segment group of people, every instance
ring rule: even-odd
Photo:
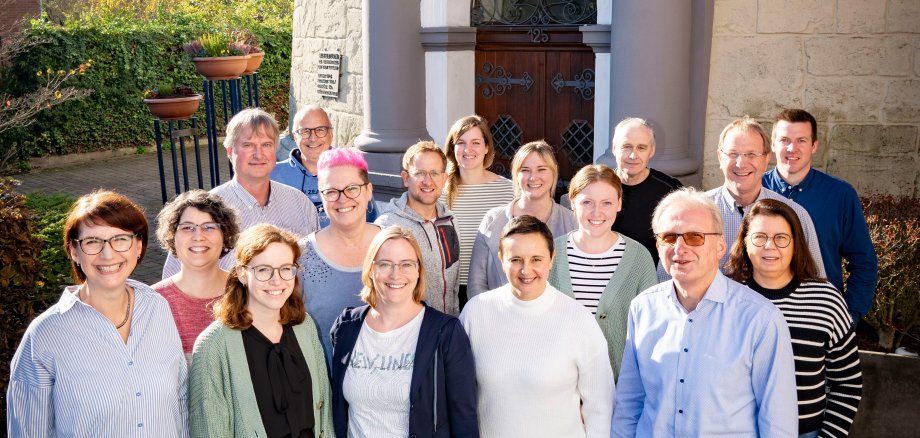
[[[149,287],[128,278],[146,253],[150,231],[141,208],[120,194],[102,190],[81,197],[68,213],[63,237],[76,285],[30,324],[11,364],[7,426],[10,436],[28,436],[507,437],[710,436],[846,436],[861,397],[861,379],[854,327],[871,306],[876,258],[853,187],[811,167],[817,146],[815,118],[803,110],[785,110],[776,118],[772,137],[748,117],[731,122],[722,133],[717,154],[726,183],[706,193],[693,189],[648,165],[655,152],[654,130],[644,119],[628,118],[616,126],[612,146],[616,169],[598,163],[581,168],[568,184],[568,208],[555,200],[559,174],[553,147],[541,140],[521,145],[512,159],[510,180],[488,170],[496,156],[488,122],[475,114],[453,124],[443,148],[422,140],[404,152],[401,177],[407,191],[383,206],[375,203],[364,154],[352,148],[332,148],[333,128],[324,110],[310,105],[295,113],[293,135],[298,145],[286,160],[275,163],[280,131],[273,117],[259,109],[244,109],[229,122],[224,143],[235,177],[210,191],[194,190],[178,195],[158,214],[155,235],[169,255],[161,281]],[[777,155],[777,168],[765,174],[771,151]],[[840,261],[846,261],[850,276],[844,289]]]

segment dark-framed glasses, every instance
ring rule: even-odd
[[[762,232],[750,233],[747,239],[755,246],[760,247],[764,247],[768,241],[772,240],[775,247],[780,248],[787,248],[792,242],[792,236],[785,233],[778,233],[772,236]]]
[[[737,161],[739,157],[749,161],[763,157],[767,154],[765,153],[760,153],[752,152],[740,153],[732,151],[727,152],[723,150],[719,149],[720,154],[721,153],[733,161]]]
[[[208,234],[219,232],[221,229],[220,224],[213,222],[207,222],[199,224],[188,222],[184,222],[177,225],[177,231],[182,233],[193,234],[196,230],[200,228],[203,233]]]
[[[136,235],[134,234],[119,234],[107,239],[101,239],[97,237],[89,237],[82,239],[72,239],[72,242],[76,242],[82,251],[87,255],[94,255],[99,254],[103,249],[107,242],[115,252],[124,252],[129,250],[133,245]]]
[[[328,188],[320,191],[320,193],[323,199],[329,202],[334,202],[338,200],[343,193],[347,199],[355,199],[360,195],[362,188],[366,186],[368,183],[363,184],[354,184],[347,186],[343,189]]]
[[[392,273],[396,269],[403,274],[409,274],[418,272],[419,266],[419,262],[411,260],[405,260],[398,262],[394,262],[386,260],[381,260],[379,261],[374,261],[373,264],[380,274],[385,275]]]
[[[249,266],[243,265],[241,266],[251,271],[256,279],[263,282],[271,280],[274,275],[275,271],[277,271],[280,278],[287,281],[292,280],[295,278],[299,270],[299,266],[295,264],[286,264],[276,268],[268,265]]]
[[[656,234],[656,238],[660,243],[672,246],[676,245],[677,240],[682,237],[686,245],[693,246],[701,246],[705,244],[706,236],[709,235],[721,235],[722,233],[687,232],[685,233],[674,233],[666,232],[662,233]]]
[[[322,138],[326,137],[332,128],[328,126],[319,126],[314,128],[308,128],[304,127],[294,130],[294,133],[304,138],[308,138],[312,134],[318,138]]]

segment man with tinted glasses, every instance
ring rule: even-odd
[[[298,110],[293,119],[293,135],[298,147],[291,150],[289,158],[278,162],[271,174],[271,179],[295,188],[307,195],[318,211],[321,229],[329,224],[328,218],[324,210],[318,189],[317,170],[317,162],[320,154],[331,148],[334,136],[333,128],[327,113],[320,107],[316,105],[308,105]],[[375,202],[371,200],[368,204],[367,215],[367,221],[372,223],[378,214]]]
[[[391,200],[385,207],[375,223],[381,226],[400,225],[411,231],[419,243],[426,274],[426,302],[432,307],[442,312],[455,316],[459,314],[459,240],[452,212],[439,199],[446,180],[446,157],[441,149],[432,141],[421,141],[409,148],[403,156],[401,177],[407,190],[400,198]]]
[[[775,119],[773,130],[773,151],[776,156],[776,168],[766,173],[762,179],[763,185],[802,205],[812,215],[820,242],[820,247],[828,280],[843,294],[854,323],[858,322],[871,309],[875,292],[878,270],[878,262],[857,192],[850,183],[812,168],[812,158],[818,151],[817,122],[811,114],[801,109],[784,109]],[[846,260],[849,276],[844,289],[841,260]]]
[[[731,249],[738,232],[743,216],[757,200],[766,198],[778,200],[787,204],[795,211],[799,218],[805,234],[808,248],[818,267],[820,276],[826,276],[815,227],[809,214],[802,206],[762,186],[761,180],[769,163],[770,157],[770,138],[760,124],[752,119],[745,117],[733,121],[722,130],[717,152],[720,166],[724,176],[723,186],[705,192],[715,203],[721,213],[724,224],[726,246]],[[728,258],[727,250],[718,265],[724,267]]]
[[[224,145],[235,174],[230,181],[213,188],[210,192],[220,196],[226,204],[237,212],[241,231],[259,223],[269,223],[301,237],[311,233],[320,227],[316,208],[304,194],[288,186],[271,180],[270,176],[276,165],[275,153],[279,140],[279,128],[273,116],[258,108],[247,108],[235,115],[227,125]],[[180,265],[171,252],[167,257],[162,276],[167,279],[180,271]],[[233,251],[221,258],[219,265],[224,270],[234,267],[235,261]]]
[[[643,292],[631,302],[628,318],[626,342],[617,389],[612,435],[617,437],[678,436],[797,436],[798,414],[794,364],[788,327],[782,314],[770,301],[743,285],[725,277],[719,270],[721,256],[727,252],[721,215],[709,196],[690,188],[682,188],[666,196],[655,209],[652,221],[661,263],[672,278]]]

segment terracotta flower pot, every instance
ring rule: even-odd
[[[193,115],[199,107],[202,96],[197,94],[193,96],[159,99],[144,99],[143,102],[147,104],[152,114],[162,120],[168,120],[187,119]]]
[[[265,54],[264,52],[255,52],[249,54],[250,57],[246,68],[244,74],[251,74],[258,70],[264,58]]]
[[[241,56],[205,57],[196,57],[192,58],[198,73],[210,80],[215,80],[234,79],[239,77],[246,69],[249,58],[249,55]]]

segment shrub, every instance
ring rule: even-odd
[[[160,82],[188,84],[201,93],[203,78],[197,74],[189,56],[182,51],[182,44],[202,34],[224,32],[229,28],[246,29],[257,37],[266,54],[259,72],[260,97],[262,105],[285,124],[287,120],[292,28],[292,19],[265,21],[236,16],[236,12],[205,17],[183,12],[158,12],[146,20],[112,14],[99,16],[87,15],[60,25],[40,20],[33,21],[29,32],[31,37],[45,42],[18,54],[0,73],[0,94],[19,95],[36,88],[39,70],[62,70],[88,60],[93,60],[92,73],[73,79],[71,86],[93,90],[92,96],[78,101],[68,102],[40,113],[35,120],[40,129],[13,129],[0,135],[0,144],[17,145],[18,155],[11,162],[38,156],[55,155],[149,145],[154,140],[151,132],[152,118],[141,100],[145,90]],[[217,89],[218,127],[224,126],[221,91]],[[197,117],[204,121],[204,104]],[[234,5],[226,5],[227,10],[233,11]]]
[[[879,262],[878,273],[878,282],[873,307],[865,319],[878,333],[880,347],[890,351],[898,348],[905,335],[918,332],[920,325],[920,272],[917,268],[920,263],[920,199],[911,197],[898,197],[887,195],[874,195],[862,199],[866,219]]]
[[[31,320],[56,301],[64,285],[69,283],[69,266],[61,244],[63,220],[73,199],[64,196],[38,197],[29,200],[14,191],[16,184],[12,179],[0,178],[0,338],[0,412],[5,419],[6,395],[10,372],[9,365],[24,332]]]

